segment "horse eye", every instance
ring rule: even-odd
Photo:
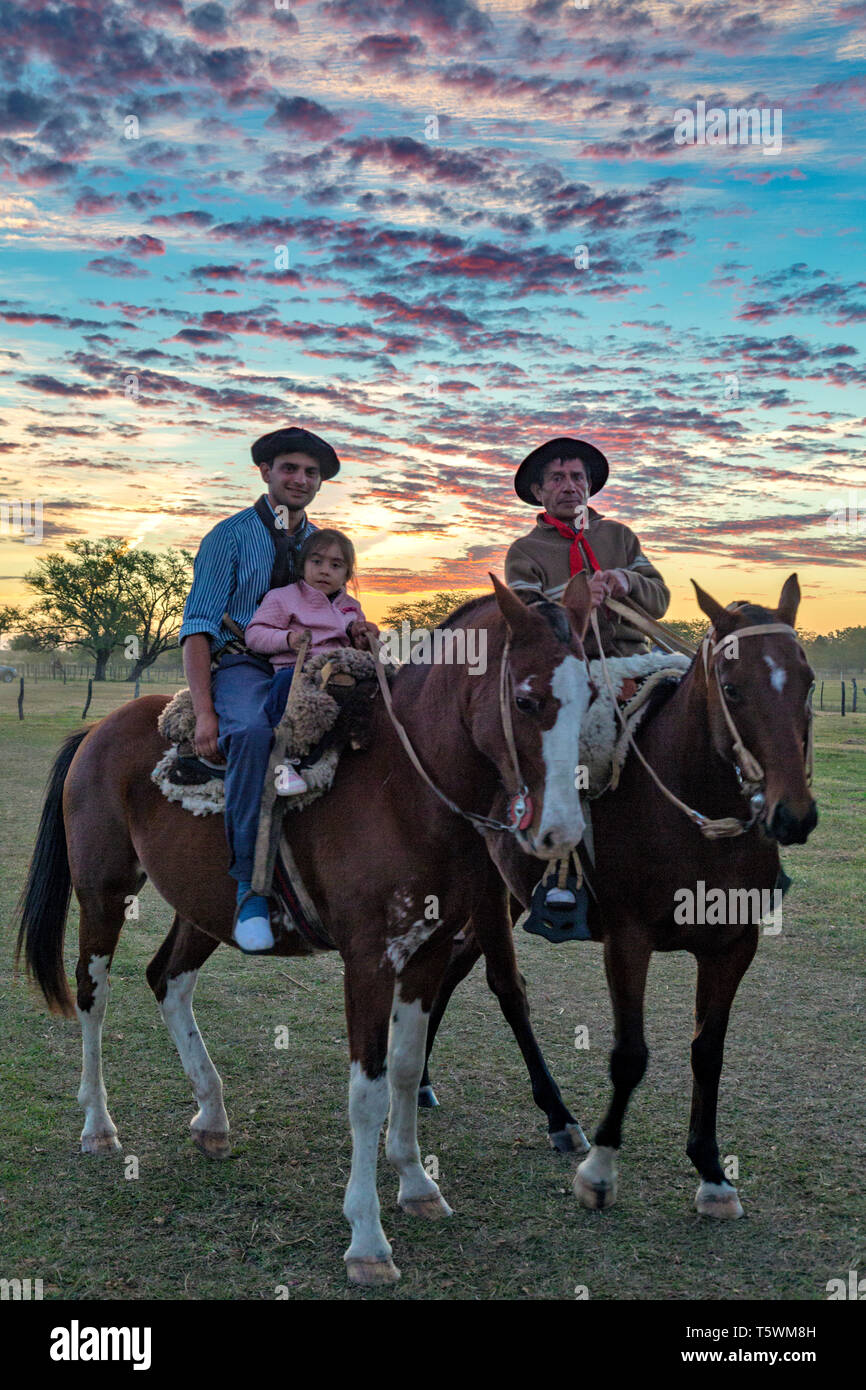
[[[723,687],[723,691],[726,699],[732,703],[738,703],[741,698],[740,693],[737,687],[729,683],[725,683]]]
[[[536,698],[520,695],[515,700],[517,707],[521,712],[529,714],[538,712],[541,707],[541,700]]]

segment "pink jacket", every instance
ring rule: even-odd
[[[294,663],[297,654],[288,648],[288,634],[310,630],[312,634],[311,650],[317,651],[350,646],[351,642],[346,630],[352,622],[365,620],[360,604],[342,588],[331,601],[325,593],[301,581],[268,592],[245,629],[246,644],[255,652],[268,656],[276,669]]]

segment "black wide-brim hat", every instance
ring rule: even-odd
[[[530,490],[533,483],[538,483],[545,466],[554,459],[566,460],[580,458],[587,466],[590,479],[590,495],[597,493],[604,485],[608,478],[609,468],[607,459],[596,447],[584,441],[567,437],[559,437],[549,441],[532,451],[523,461],[517,471],[514,484],[517,495],[527,504],[538,507],[539,503]]]
[[[340,462],[333,447],[317,435],[301,427],[287,427],[266,434],[257,439],[251,448],[253,462],[257,465],[269,463],[279,454],[300,452],[308,455],[318,463],[322,478],[328,480],[339,472]]]

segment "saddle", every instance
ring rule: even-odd
[[[333,944],[300,877],[287,837],[280,824],[284,809],[301,810],[331,788],[341,754],[347,749],[359,751],[369,746],[372,736],[373,701],[379,693],[373,658],[368,652],[348,648],[312,655],[297,674],[289,704],[277,730],[282,755],[294,764],[307,786],[307,793],[289,798],[263,798],[258,842],[272,847],[267,864],[256,869],[268,879],[255,887],[270,897],[272,922],[278,940],[287,933],[292,936],[294,954],[333,948]],[[165,797],[196,816],[223,813],[225,806],[225,767],[197,757],[193,745],[195,718],[191,694],[188,689],[179,691],[159,716],[158,731],[171,745],[150,775]]]

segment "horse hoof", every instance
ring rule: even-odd
[[[99,1134],[81,1135],[81,1153],[100,1156],[111,1156],[122,1152],[122,1146],[115,1132]]]
[[[717,1184],[702,1181],[697,1191],[695,1205],[699,1214],[717,1219],[737,1219],[744,1216],[744,1211],[735,1188],[727,1183]]]
[[[612,1206],[616,1199],[616,1183],[592,1183],[585,1181],[578,1171],[573,1182],[574,1191],[583,1207],[589,1210],[603,1210]]]
[[[224,1159],[229,1157],[231,1153],[231,1142],[228,1134],[223,1132],[203,1131],[191,1131],[191,1136],[196,1147],[207,1157],[213,1159]]]
[[[582,1206],[590,1210],[603,1210],[613,1205],[617,1194],[616,1151],[611,1148],[593,1145],[589,1155],[578,1167],[574,1179],[573,1188]]]
[[[574,1123],[568,1123],[564,1129],[556,1132],[550,1132],[547,1136],[552,1147],[559,1152],[564,1153],[578,1152],[583,1153],[589,1153],[590,1145],[580,1125],[575,1121]]]
[[[419,1088],[418,1097],[418,1108],[437,1108],[439,1103],[432,1085],[429,1084]]]
[[[405,1199],[399,1203],[402,1210],[408,1214],[434,1220],[452,1216],[453,1211],[439,1194],[413,1199]]]
[[[346,1260],[347,1275],[350,1282],[365,1286],[388,1285],[396,1283],[400,1276],[400,1271],[394,1264],[392,1259],[360,1258],[353,1258]]]

